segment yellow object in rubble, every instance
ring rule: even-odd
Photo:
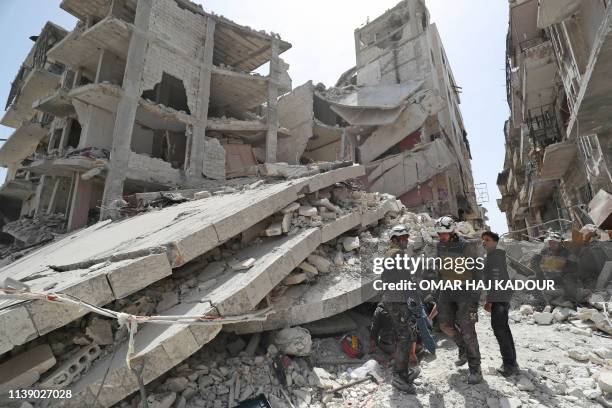
[[[541,270],[544,272],[553,273],[557,273],[562,272],[567,262],[567,259],[563,257],[547,255],[543,257],[540,263]]]

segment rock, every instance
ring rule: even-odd
[[[290,408],[290,407],[284,398],[280,398],[272,394],[268,396],[268,403],[269,401],[271,407],[274,408]]]
[[[534,312],[534,310],[532,306],[530,305],[521,305],[519,311],[522,315],[532,315]]]
[[[606,359],[612,359],[612,349],[609,349],[604,347],[600,347],[592,350],[595,354],[601,358]]]
[[[283,233],[287,233],[291,230],[292,213],[287,213],[285,215],[284,213],[281,223],[282,231]]]
[[[147,397],[148,408],[170,408],[175,401],[177,395],[174,391],[170,393],[162,394],[153,394]]]
[[[164,384],[165,386],[168,390],[176,393],[181,392],[186,388],[189,381],[186,377],[175,377],[173,378],[169,378]]]
[[[294,212],[300,208],[300,207],[299,203],[295,202],[293,202],[281,210],[282,214],[286,214]]]
[[[584,362],[589,360],[589,353],[586,349],[579,347],[577,348],[569,349],[567,353],[569,357],[577,361]]]
[[[534,391],[536,387],[535,386],[529,379],[523,376],[522,376],[519,380],[517,384],[517,388],[522,391],[525,391],[529,392]]]
[[[309,263],[304,261],[297,267],[302,270],[306,273],[309,278],[311,278],[317,275],[318,275],[318,269],[313,265]]]
[[[596,399],[602,396],[602,391],[598,389],[587,389],[589,390],[584,390],[582,391],[584,396],[588,399]]]
[[[246,346],[246,342],[241,338],[239,336],[235,341],[228,343],[226,347],[230,356],[234,357],[238,355]]]
[[[498,399],[496,398],[495,398],[490,397],[486,398],[486,403],[488,408],[500,408],[500,404]]]
[[[569,330],[571,333],[579,335],[587,336],[591,336],[592,334],[592,333],[591,329],[583,329],[576,327],[570,327]]]
[[[296,285],[303,282],[308,279],[308,277],[306,273],[292,273],[286,277],[282,280],[282,284],[287,286]]]
[[[112,328],[110,320],[97,317],[93,317],[90,323],[86,329],[86,335],[90,338],[96,343],[100,345],[108,345],[113,344],[113,335]]]
[[[556,307],[553,311],[552,313],[554,321],[559,322],[561,322],[567,320],[569,316],[573,313],[573,310],[569,308],[561,307]]]
[[[522,406],[522,401],[517,398],[513,397],[509,398],[507,397],[503,397],[499,399],[499,407],[502,408],[518,408]]]
[[[597,383],[602,391],[606,393],[612,393],[612,371],[603,370],[598,373]]]
[[[515,310],[516,311],[511,311],[509,314],[509,319],[515,322],[521,322],[524,315],[519,312]]]
[[[197,200],[211,197],[213,195],[208,191],[200,191],[202,192],[198,192],[194,193],[194,197],[193,195],[194,200]]]
[[[342,243],[344,250],[347,252],[351,251],[360,247],[360,244],[359,237],[347,237],[343,238]]]
[[[299,215],[307,217],[313,217],[319,214],[316,208],[311,206],[306,205],[304,206],[300,206],[298,211]]]
[[[287,328],[277,332],[274,337],[274,343],[282,354],[298,356],[305,356],[310,354],[312,346],[312,341],[309,331],[301,327],[295,327],[293,328]]]
[[[263,235],[268,237],[273,236],[278,236],[282,234],[282,227],[281,222],[277,222],[273,223],[264,230]]]
[[[344,257],[342,252],[338,250],[334,256],[334,265],[338,266],[342,266],[344,263]]]
[[[235,271],[239,271],[248,269],[252,267],[256,261],[255,258],[247,258],[249,259],[241,260],[236,260],[229,263],[229,266]]]
[[[267,354],[271,357],[273,357],[277,355],[278,353],[278,349],[274,344],[270,344],[267,349]]]
[[[321,256],[314,254],[312,254],[307,257],[307,261],[311,264],[315,266],[318,271],[322,273],[327,273],[330,271],[331,263],[329,260]]]
[[[324,369],[318,367],[314,367],[312,371],[312,375],[315,381],[315,385],[319,388],[324,389],[330,389],[334,388],[335,384],[332,380],[332,375]]]
[[[591,378],[574,378],[573,381],[577,386],[583,389],[590,389],[595,388],[595,381]]]
[[[553,314],[549,312],[534,312],[533,315],[534,321],[539,325],[549,325],[552,323],[553,319]]]
[[[198,388],[203,389],[204,389],[214,384],[214,379],[209,375],[203,375],[202,377],[201,375],[198,381]]]

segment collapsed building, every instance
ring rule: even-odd
[[[358,64],[329,89],[309,82],[292,90],[287,64],[278,56],[292,46],[277,35],[251,29],[206,11],[187,0],[63,0],[60,7],[79,19],[72,32],[49,23],[42,29],[11,87],[2,124],[16,129],[0,150],[0,163],[10,171],[0,191],[0,281],[3,293],[0,310],[0,399],[10,389],[71,389],[73,398],[53,402],[59,406],[112,406],[160,378],[223,333],[246,334],[299,325],[334,316],[375,298],[369,286],[374,278],[368,262],[385,252],[386,228],[400,221],[432,237],[433,215],[452,214],[463,220],[462,230],[472,233],[483,224],[483,212],[476,202],[470,164],[469,146],[459,110],[459,95],[436,29],[422,1],[407,0],[355,32]],[[267,77],[254,72],[269,63]],[[432,214],[406,214],[406,209]]]
[[[355,30],[356,65],[342,75],[334,88],[327,89],[307,83],[280,99],[279,106],[280,123],[293,130],[293,143],[286,145],[281,160],[296,163],[302,160],[316,160],[320,157],[353,160],[366,166],[366,176],[362,179],[367,190],[389,193],[397,196],[409,209],[438,215],[451,214],[462,220],[468,220],[478,227],[484,226],[484,211],[477,203],[471,169],[469,144],[460,110],[460,88],[456,83],[435,24],[430,23],[428,11],[423,1],[405,0],[374,20]]]
[[[566,230],[574,223],[580,225],[593,224],[604,229],[612,228],[609,215],[612,209],[612,139],[610,135],[612,104],[607,96],[610,92],[609,74],[611,65],[610,56],[612,40],[612,6],[607,2],[587,1],[511,0],[506,62],[507,97],[511,115],[504,127],[506,152],[503,170],[498,176],[497,183],[502,196],[498,203],[500,210],[505,212],[509,229],[516,232],[516,238],[537,237],[550,228]],[[572,222],[554,221],[560,219]]]
[[[50,214],[62,214],[66,220],[65,230],[72,231],[110,217],[121,205],[124,197],[136,193],[196,185],[206,179],[220,180],[243,175],[256,161],[254,150],[267,162],[276,162],[277,137],[285,136],[277,117],[277,96],[292,88],[287,66],[278,55],[291,47],[276,35],[257,31],[203,11],[201,7],[187,1],[145,1],[119,0],[110,2],[65,0],[60,4],[63,9],[79,19],[75,29],[69,33],[50,23],[44,27],[13,83],[1,123],[16,130],[0,150],[0,161],[10,170],[2,191],[2,211],[6,221],[15,221],[19,216],[40,217]],[[252,72],[268,62],[270,67],[269,75],[263,76]],[[262,104],[266,104],[262,117],[254,113]]]

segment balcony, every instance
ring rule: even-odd
[[[0,147],[0,166],[7,167],[13,163],[20,162],[25,158],[33,153],[40,142],[47,134],[48,129],[44,127],[38,121],[30,121],[25,123],[14,131],[7,141]]]
[[[127,58],[128,49],[133,26],[113,16],[108,16],[89,28],[84,30],[75,29],[56,45],[48,51],[47,56],[50,59],[74,68],[82,68],[94,75],[97,71],[99,60],[101,50],[106,50],[124,62]]]
[[[576,155],[577,148],[573,142],[561,142],[547,146],[544,155],[542,167],[540,173],[540,179],[544,181],[558,180],[563,177]]]
[[[579,136],[600,132],[603,127],[607,126],[612,116],[612,81],[610,81],[610,70],[612,66],[612,3],[609,3],[594,42],[593,51],[588,60],[586,71],[582,77],[578,94],[567,130],[568,137],[575,137],[580,132]]]

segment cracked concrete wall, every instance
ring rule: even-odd
[[[174,0],[154,0],[149,28],[151,36],[145,60],[145,65],[143,75],[143,90],[153,89],[155,85],[161,81],[163,72],[183,81],[187,96],[187,103],[191,112],[197,112],[200,66],[199,55],[203,46],[206,30],[206,17],[179,7]]]
[[[307,146],[308,140],[313,136],[314,106],[314,87],[311,80],[296,88],[290,93],[280,98],[278,103],[279,125],[288,129],[292,132],[289,138],[278,139],[277,162],[286,162],[290,164],[298,164],[299,160]]]

